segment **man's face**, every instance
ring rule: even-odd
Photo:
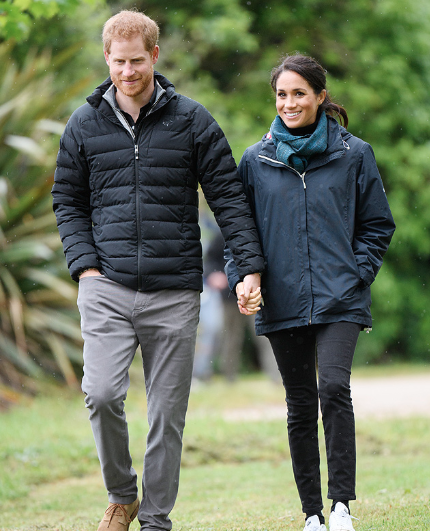
[[[126,96],[132,98],[137,98],[147,90],[152,95],[153,87],[153,65],[157,62],[159,53],[159,47],[155,46],[153,53],[146,51],[141,35],[137,35],[129,40],[112,40],[110,53],[104,52],[106,61],[109,67],[111,80],[119,91]]]

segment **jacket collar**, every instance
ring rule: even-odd
[[[91,95],[86,98],[87,102],[93,107],[99,109],[103,102],[103,101],[107,101],[112,109],[116,106],[112,104],[112,98],[113,84],[110,77],[97,87]],[[156,71],[154,71],[154,76],[157,93],[156,100],[157,108],[171,99],[176,94],[174,85],[165,77]]]
[[[106,100],[109,104],[113,110],[118,119],[125,128],[131,132],[132,136],[135,136],[131,129],[130,125],[124,116],[119,107],[115,95],[115,88],[113,84],[111,84],[107,91],[103,94],[102,98]],[[166,92],[161,86],[159,82],[155,79],[155,99],[154,103],[146,114],[146,116],[154,111],[158,103]]]
[[[310,169],[322,166],[335,159],[342,157],[349,148],[347,141],[352,135],[337,122],[334,118],[327,116],[328,122],[328,145],[326,151],[320,155],[316,156],[309,164],[306,169],[306,173]],[[276,155],[276,148],[269,132],[262,139],[262,145],[259,156],[262,161],[273,166],[286,166],[277,160]]]

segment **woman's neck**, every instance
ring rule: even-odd
[[[288,132],[294,136],[303,136],[310,135],[314,133],[318,125],[318,119],[312,124],[308,125],[304,127],[296,128],[289,128],[287,127]]]

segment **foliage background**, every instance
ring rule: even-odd
[[[225,131],[237,162],[246,147],[258,141],[268,129],[275,114],[274,101],[269,84],[270,72],[284,54],[298,51],[312,55],[326,67],[331,96],[349,110],[350,130],[373,146],[396,223],[397,229],[383,267],[373,287],[374,332],[360,338],[355,363],[383,363],[395,359],[414,361],[428,360],[430,321],[429,303],[430,213],[430,107],[427,94],[430,83],[430,4],[425,0],[357,0],[353,2],[317,0],[274,0],[268,3],[251,0],[147,0],[130,3],[96,0],[0,0],[1,72],[0,122],[0,381],[10,401],[10,384],[29,387],[41,369],[74,385],[80,369],[79,322],[75,303],[76,287],[68,277],[50,205],[50,191],[59,135],[68,116],[107,75],[99,37],[105,20],[120,9],[136,7],[158,21],[161,29],[161,58],[156,67],[176,85],[177,90],[205,104]]]

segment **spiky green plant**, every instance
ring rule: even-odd
[[[87,86],[89,79],[80,81],[71,87],[59,88],[58,70],[67,60],[67,56],[52,58],[49,52],[28,56],[24,65],[18,68],[10,58],[9,48],[7,44],[0,47],[0,400],[14,384],[22,383],[21,374],[34,379],[44,373],[64,378],[69,385],[77,385],[75,370],[81,363],[81,338],[76,303],[77,287],[70,279],[67,271],[52,209],[50,191],[52,186],[59,136],[64,126],[60,120],[67,114],[67,102]]]

